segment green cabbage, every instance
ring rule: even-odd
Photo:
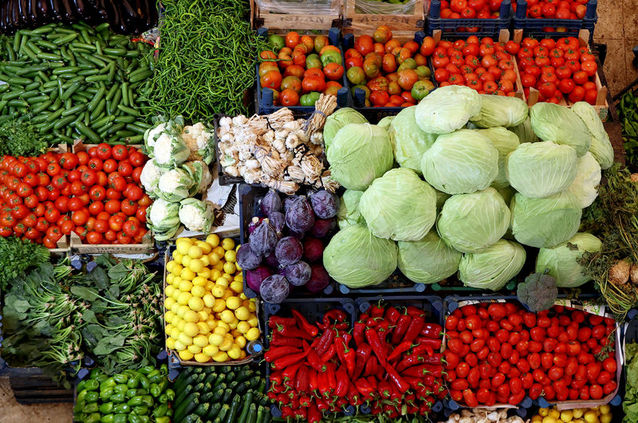
[[[601,179],[601,167],[592,154],[588,152],[578,160],[576,176],[572,184],[568,187],[568,191],[574,195],[577,199],[581,208],[585,208],[590,206],[594,202],[598,195],[598,189]]]
[[[467,286],[471,287],[496,291],[502,288],[514,277],[521,271],[526,259],[525,249],[517,243],[500,239],[497,243],[480,252],[471,254],[464,254],[459,265],[459,279]]]
[[[538,137],[537,137],[532,128],[531,124],[531,120],[529,116],[522,123],[516,126],[508,128],[509,130],[517,135],[520,143],[535,142],[539,141]]]
[[[547,271],[550,275],[556,279],[556,283],[558,287],[566,287],[570,288],[577,287],[592,279],[585,274],[583,266],[578,262],[585,252],[596,252],[601,250],[602,246],[602,242],[596,237],[588,233],[576,233],[571,239],[552,248],[540,248],[536,262],[536,272],[541,273]]]
[[[421,173],[420,162],[423,153],[429,149],[435,142],[437,135],[433,135],[423,132],[417,124],[415,118],[416,105],[404,109],[393,119],[388,130],[393,147],[396,161],[402,167],[411,169],[420,174]]]
[[[347,124],[354,123],[368,123],[367,119],[360,113],[352,108],[347,107],[338,109],[326,118],[326,121],[323,130],[323,137],[326,150],[328,149],[338,131]]]
[[[481,94],[482,103],[480,112],[478,116],[471,119],[473,123],[479,127],[485,128],[498,127],[514,127],[524,122],[528,115],[528,106],[523,100],[515,97],[511,97],[495,95],[489,95]]]
[[[454,195],[445,202],[437,222],[437,230],[442,239],[449,245],[459,251],[467,253],[477,252],[497,242],[506,232],[510,223],[510,211],[500,194],[494,188],[490,187],[484,190],[469,194]]]
[[[364,225],[351,225],[335,234],[323,252],[323,265],[331,277],[338,282],[351,288],[359,288],[372,285],[376,285],[387,279],[395,270],[397,266],[397,247],[395,242],[375,237]]]
[[[461,257],[461,253],[448,246],[437,236],[435,232],[431,231],[421,241],[406,242],[404,241],[398,242],[398,266],[401,271],[407,278],[416,283],[432,284],[440,281],[452,275],[457,271]]]
[[[553,247],[570,239],[578,230],[582,213],[578,200],[572,193],[563,192],[546,198],[529,198],[519,193],[515,194],[510,207],[512,215],[512,232],[516,240],[522,244],[538,248],[544,248]]]
[[[395,116],[387,116],[383,118],[377,123],[377,127],[378,126],[387,130],[390,127],[391,123]]]
[[[424,132],[430,134],[445,134],[450,133],[463,127],[472,118],[478,115],[481,109],[481,96],[474,89],[463,86],[452,85],[438,88],[422,99],[416,107],[415,116],[417,123]]]
[[[498,170],[499,168],[498,174],[492,184],[493,187],[501,188],[509,186],[506,174],[506,164],[507,156],[517,148],[520,144],[517,136],[512,132],[502,127],[494,127],[492,128],[478,130],[480,134],[487,136],[498,151],[499,155]]]
[[[592,136],[591,144],[589,149],[600,165],[602,169],[606,169],[612,166],[614,159],[614,151],[608,135],[601,120],[593,106],[586,102],[581,101],[574,104],[572,107],[573,112],[577,114],[587,127]]]
[[[440,211],[446,201],[451,197],[449,194],[442,192],[438,190],[435,190],[436,196],[436,205],[437,211]]]
[[[575,150],[569,146],[557,144],[550,141],[532,143],[523,143],[507,157],[507,176],[511,186],[523,195],[533,198],[541,198],[551,196],[567,189],[574,180],[577,170],[578,159]]]
[[[439,136],[433,146],[424,153],[421,160],[421,169],[425,180],[437,189],[449,194],[471,193],[489,187],[498,174],[498,166],[499,154],[489,138],[475,130],[463,129],[452,133]]]
[[[557,105],[552,103],[540,102],[531,107],[530,111],[531,121],[531,125],[536,135],[542,140],[568,145],[575,149],[578,156],[582,156],[589,150],[592,139],[591,134],[581,119],[573,111],[566,107]]]
[[[497,191],[501,196],[506,204],[509,205],[515,193],[515,192],[512,187],[509,186],[501,188],[495,187]]]
[[[436,192],[412,170],[404,168],[397,168],[386,172],[381,178],[377,178],[363,194],[360,200],[359,209],[371,232],[377,237],[399,241],[416,241],[422,239],[433,226],[436,219]]]
[[[347,124],[337,132],[330,147],[326,152],[327,157],[330,167],[332,177],[345,188],[362,191],[366,189],[374,179],[381,176],[393,166],[393,157],[392,148],[387,131],[374,125],[365,123],[363,124]]]
[[[346,190],[340,199],[339,209],[337,215],[339,227],[342,229],[348,226],[356,224],[365,224],[365,221],[359,210],[359,205],[360,199],[363,194],[363,191]]]

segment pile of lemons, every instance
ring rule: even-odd
[[[232,239],[226,238],[220,241],[219,235],[210,234],[205,241],[193,238],[178,238],[171,259],[166,265],[165,310],[165,329],[167,336],[166,344],[168,349],[176,350],[182,361],[194,360],[201,363],[213,361],[220,362],[243,359],[247,355],[245,349],[248,342],[256,340],[260,337],[255,300],[247,298],[243,293],[243,282],[241,270],[236,261],[236,252],[238,247]]]
[[[612,420],[612,415],[610,407],[608,405],[604,405],[593,408],[582,408],[560,411],[553,408],[552,409],[544,408],[539,409],[538,415],[533,416],[531,422],[534,423],[604,423],[610,423]]]

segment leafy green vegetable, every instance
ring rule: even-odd
[[[525,281],[519,284],[517,288],[517,298],[533,312],[537,312],[550,309],[554,304],[558,295],[558,291],[555,278],[549,275],[542,273],[535,273],[526,277]]]
[[[623,406],[624,416],[622,422],[625,423],[632,423],[638,421],[638,343],[625,344],[626,370],[627,378],[625,388],[625,397],[623,401]]]
[[[541,248],[536,261],[536,272],[546,272],[556,279],[556,285],[560,287],[577,287],[591,280],[591,276],[584,274],[582,265],[578,263],[584,252],[595,252],[600,250],[602,243],[598,238],[588,233],[578,233],[568,241],[552,248]]]
[[[620,102],[619,113],[619,117],[622,123],[623,133],[623,144],[626,156],[627,165],[634,171],[638,170],[638,98],[633,92],[629,91],[623,95]]]
[[[18,121],[14,119],[9,119],[0,123],[0,155],[27,156],[34,156],[44,152],[47,147],[47,142],[43,140],[33,126],[28,122]]]
[[[12,279],[24,274],[30,268],[39,266],[41,264],[49,261],[50,254],[48,249],[41,245],[33,243],[29,241],[14,237],[5,238],[0,236],[0,291],[6,290],[9,284]]]

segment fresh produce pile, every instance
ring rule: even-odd
[[[143,225],[146,219],[146,209],[152,202],[138,185],[146,156],[133,146],[100,144],[78,153],[66,153],[49,152],[33,158],[5,156],[0,160],[0,191],[4,194],[0,202],[8,208],[0,213],[1,233],[3,237],[14,235],[42,244],[48,248],[55,248],[57,242],[62,236],[74,233],[91,244],[126,244],[139,243],[147,232]]]
[[[0,237],[0,292],[6,291],[11,280],[21,275],[25,274],[26,271],[50,260],[50,251],[41,245],[15,237]]]
[[[625,395],[623,403],[623,411],[625,415],[623,419],[623,423],[629,423],[635,420],[638,416],[638,344],[634,342],[625,345],[625,356],[627,360],[626,365],[626,374]]]
[[[526,16],[530,18],[549,19],[584,19],[587,11],[587,6],[588,0],[563,0],[559,1],[553,0],[527,0]],[[560,27],[558,28],[546,28],[551,32],[555,30],[560,32]],[[515,11],[518,6],[515,1],[511,3]]]
[[[108,374],[116,373],[128,368],[138,368],[155,362],[155,357],[161,349],[158,339],[162,332],[161,328],[160,279],[139,261],[122,260],[118,263],[107,255],[96,257],[92,271],[74,271],[67,263],[66,259],[59,264],[44,263],[33,270],[12,280],[6,294],[3,311],[3,330],[2,357],[12,366],[38,366],[59,372],[67,368],[78,371],[85,357],[90,357]]]
[[[220,240],[216,234],[210,234],[205,241],[188,238],[178,238],[171,260],[166,265],[165,309],[166,333],[166,347],[170,350],[176,350],[181,360],[186,361],[194,360],[200,363],[246,359],[246,342],[257,340],[261,336],[256,315],[256,304],[254,299],[247,299],[243,292],[243,281],[241,271],[236,265],[236,252],[234,240],[227,238]]]
[[[249,242],[241,246],[237,253],[238,264],[246,271],[246,285],[265,301],[271,303],[280,303],[287,298],[291,291],[297,287],[303,287],[308,291],[315,294],[319,293],[330,284],[330,278],[321,263],[325,243],[335,229],[338,205],[336,196],[325,190],[314,191],[307,196],[295,195],[282,199],[274,190],[270,190],[259,202],[260,213],[252,219],[248,227]]]
[[[74,138],[82,138],[93,143],[104,141],[111,143],[126,139],[131,143],[139,143],[148,125],[140,117],[141,95],[149,86],[147,78],[152,74],[149,63],[151,59],[149,46],[142,42],[134,44],[126,36],[113,34],[106,23],[93,28],[84,23],[69,25],[49,24],[33,30],[21,30],[11,37],[1,37],[0,58],[5,61],[0,65],[0,80],[7,82],[0,87],[0,121],[12,120],[27,121],[35,125],[42,139],[51,145],[61,142],[73,143]]]
[[[187,367],[176,380],[174,387],[176,397],[173,403],[174,421],[195,422],[209,421],[267,423],[271,418],[268,398],[265,394],[266,386],[266,379],[257,372],[245,366],[241,367],[224,366],[219,368],[213,367]]]
[[[539,409],[538,413],[532,417],[531,423],[558,423],[562,422],[583,423],[611,423],[613,416],[609,405],[603,405],[595,408],[579,408],[567,410],[558,410],[554,408],[549,409],[545,408]]]
[[[30,122],[26,121],[18,121],[14,119],[11,119],[0,122],[0,154],[4,155],[25,156],[34,156],[45,152],[47,147],[47,143],[41,139],[38,132]]]
[[[493,94],[514,96],[517,90],[517,77],[513,55],[518,45],[512,41],[504,42],[496,42],[490,37],[479,38],[475,36],[471,36],[464,40],[450,41],[444,40],[436,41],[429,36],[424,39],[421,50],[425,56],[431,56],[434,69],[434,77],[440,86],[455,85],[463,85],[473,88],[482,94]]]
[[[311,423],[320,422],[324,411],[332,413],[343,411],[349,405],[357,407],[367,403],[373,415],[383,415],[391,419],[407,415],[427,415],[435,401],[446,396],[447,392],[442,380],[443,368],[441,362],[442,354],[433,352],[440,350],[442,329],[438,324],[427,322],[425,312],[421,309],[411,306],[401,309],[390,306],[373,305],[354,325],[352,333],[348,331],[350,324],[345,313],[337,308],[327,311],[321,320],[312,324],[297,310],[291,309],[292,317],[271,316],[268,322],[272,334],[269,349],[263,358],[271,364],[269,398],[278,404],[284,418],[294,417],[306,419]]]
[[[336,96],[342,86],[344,71],[341,49],[330,44],[328,37],[321,35],[313,37],[306,35],[301,36],[296,32],[292,31],[287,33],[284,37],[274,34],[269,36],[270,50],[264,50],[260,52],[259,78],[262,89],[269,88],[275,91],[273,101],[275,105],[290,106],[314,106],[321,93],[332,95]]]
[[[522,82],[526,96],[529,96],[529,88],[536,88],[540,93],[539,101],[546,101],[558,104],[567,99],[572,104],[583,100],[594,106],[598,94],[595,82],[594,82],[598,68],[595,56],[590,51],[587,45],[581,46],[579,39],[574,37],[565,37],[557,40],[551,39],[540,40],[532,38],[523,38],[519,49],[512,44],[512,54],[516,54]]]
[[[402,42],[393,37],[391,29],[387,26],[379,26],[372,35],[362,35],[355,38],[354,46],[345,52],[347,74],[347,78],[353,86],[352,90],[354,96],[357,90],[363,90],[365,94],[365,104],[360,106],[391,107],[408,107],[415,104],[427,95],[435,87],[430,79],[431,73],[423,49],[417,42],[413,40]]]
[[[598,250],[601,242],[589,234],[578,233],[583,208],[590,206],[596,197],[602,169],[613,163],[613,150],[596,111],[588,103],[580,102],[570,108],[548,103],[538,103],[530,108],[519,98],[477,94],[475,90],[460,86],[447,86],[436,89],[415,107],[410,107],[377,125],[370,125],[358,112],[337,113],[328,117],[324,134],[331,176],[345,188],[339,212],[339,230],[324,250],[323,263],[330,276],[338,282],[352,288],[376,285],[386,280],[398,267],[407,278],[418,283],[436,283],[455,274],[467,286],[498,291],[520,272],[526,260],[525,246],[538,249],[537,272],[549,270],[559,288],[580,286],[590,280],[577,261],[584,252]],[[515,241],[503,238],[510,228]],[[464,129],[468,122],[481,129]],[[588,238],[581,249],[579,238]],[[392,170],[395,161],[401,166]],[[572,244],[580,245],[575,252]]]
[[[498,18],[500,15],[500,11],[502,0],[449,0],[442,0],[441,2],[440,18],[459,19],[485,19]],[[479,29],[470,27],[471,28],[466,28],[466,32],[475,32]]]
[[[180,231],[182,223],[188,230],[209,233],[215,219],[212,203],[195,197],[204,197],[213,179],[208,166],[214,158],[214,146],[211,134],[205,124],[200,122],[193,125],[185,126],[182,116],[178,116],[174,119],[159,123],[153,128],[146,131],[144,138],[146,150],[152,159],[147,162],[140,176],[141,181],[148,195],[156,200],[150,209],[148,215],[148,225],[157,240],[162,241],[172,238]]]
[[[464,409],[459,412],[451,414],[447,420],[439,423],[488,423],[486,422],[495,423],[525,423],[527,422],[518,416],[508,416],[508,409],[500,409],[496,410],[481,408],[477,408],[475,409]],[[559,422],[551,422],[555,423]]]
[[[622,96],[618,110],[619,112],[619,117],[622,123],[625,158],[627,166],[633,171],[638,171],[638,100],[634,92],[630,91]]]
[[[74,408],[74,421],[79,423],[102,422],[124,423],[125,422],[138,423],[142,422],[169,423],[173,414],[170,403],[175,397],[175,392],[169,386],[167,365],[162,365],[159,370],[152,366],[145,366],[137,370],[126,369],[120,373],[110,376],[97,369],[91,371],[88,378],[79,382],[76,388],[77,392],[76,402]]]
[[[550,310],[532,313],[511,302],[485,302],[462,306],[447,316],[445,324],[445,349],[444,354],[451,399],[470,407],[504,404],[517,405],[527,396],[534,400],[542,396],[548,401],[599,400],[617,390],[617,383],[614,334],[616,324],[613,319],[592,314],[569,307],[555,306]]]

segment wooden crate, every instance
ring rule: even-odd
[[[602,84],[599,73],[602,68],[598,60],[599,72],[597,72],[594,79],[594,83],[596,84],[597,93],[596,102],[593,106],[601,120],[605,122],[609,117],[608,88]],[[530,107],[537,103],[539,98],[539,91],[530,86],[529,96],[524,96],[523,98]],[[590,35],[589,31],[584,29],[579,31],[578,38],[581,46],[586,47],[591,51],[588,41],[590,39]],[[519,29],[514,31],[514,41],[520,43],[523,38],[523,30]],[[574,104],[567,99],[563,99],[559,105],[570,107]]]
[[[274,30],[288,31],[291,30],[326,30],[332,27],[337,27],[341,26],[342,11],[343,7],[342,0],[332,0],[331,7],[335,12],[331,14],[314,14],[312,2],[308,2],[308,13],[300,14],[274,13],[270,11],[261,10],[256,0],[250,0],[251,12],[251,25],[255,28],[259,28],[263,27]]]
[[[393,38],[402,39],[413,39],[415,31],[421,31],[425,29],[425,18],[427,11],[426,6],[429,8],[429,3],[426,5],[426,0],[416,0],[413,14],[399,15],[373,14],[367,14],[357,13],[355,9],[355,4],[356,0],[345,0],[345,5],[344,24],[343,29],[344,33],[351,33],[357,35],[372,35],[377,27],[381,25],[387,25],[392,30]]]

